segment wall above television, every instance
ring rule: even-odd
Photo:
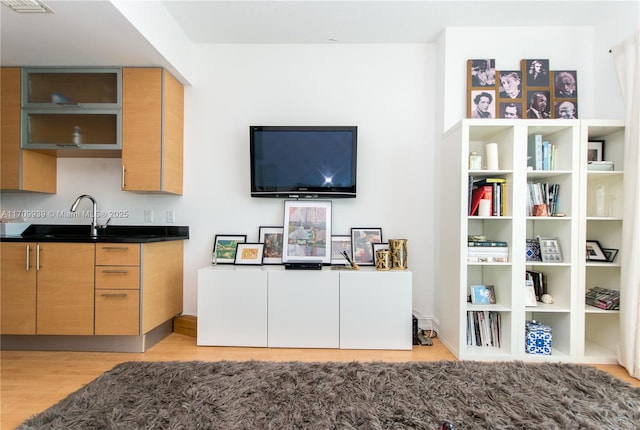
[[[251,197],[289,198],[356,198],[357,164],[357,126],[250,126],[250,153]]]

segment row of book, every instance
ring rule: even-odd
[[[467,345],[476,346],[484,346],[501,347],[501,313],[492,311],[467,311],[467,335],[466,337]]]
[[[535,301],[541,301],[541,298],[543,295],[548,293],[547,288],[547,279],[546,275],[542,272],[527,270],[525,274],[525,285],[532,286],[535,294]]]
[[[548,141],[544,140],[541,134],[536,134],[529,137],[528,152],[528,161],[527,166],[533,170],[555,170],[557,163],[557,157],[556,146]]]
[[[473,176],[469,176],[469,216],[477,216],[481,215],[488,216],[505,216],[507,213],[507,183],[505,178],[497,178],[491,177],[475,180]],[[484,199],[490,201],[490,212],[486,214],[480,214],[480,201]]]
[[[507,242],[502,241],[480,240],[472,240],[471,237],[468,241],[468,245],[467,262],[509,262],[509,248]]]
[[[559,184],[543,183],[534,183],[530,182],[528,185],[527,216],[553,216],[558,214],[557,207],[558,207],[559,189]]]

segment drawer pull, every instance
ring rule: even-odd
[[[129,272],[128,270],[120,269],[121,270],[115,269],[111,269],[107,270],[102,270],[102,273],[111,274],[128,274]]]
[[[127,246],[103,246],[102,249],[109,250],[127,250],[130,248]]]
[[[27,243],[26,248],[26,271],[29,271],[30,269],[30,247]]]
[[[104,297],[110,298],[117,297],[126,297],[129,295],[126,293],[102,293],[101,296]]]

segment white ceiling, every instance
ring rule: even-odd
[[[457,0],[441,1],[429,0],[395,1],[350,0],[344,1],[316,0],[253,0],[222,1],[218,0],[145,0],[161,2],[192,43],[374,43],[433,42],[444,27],[549,26],[596,25],[614,16],[638,10],[638,0],[604,1],[553,0],[493,0]],[[74,65],[165,65],[166,61],[109,0],[68,1],[44,0],[56,12],[52,14],[17,14],[4,5],[0,5],[0,62],[3,66]],[[523,32],[523,37],[531,37],[534,32]],[[480,30],[477,37],[483,37]]]

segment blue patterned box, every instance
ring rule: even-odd
[[[551,355],[552,351],[552,331],[550,327],[534,320],[526,322],[526,336],[525,343],[526,341],[525,349],[526,353],[530,354]]]

